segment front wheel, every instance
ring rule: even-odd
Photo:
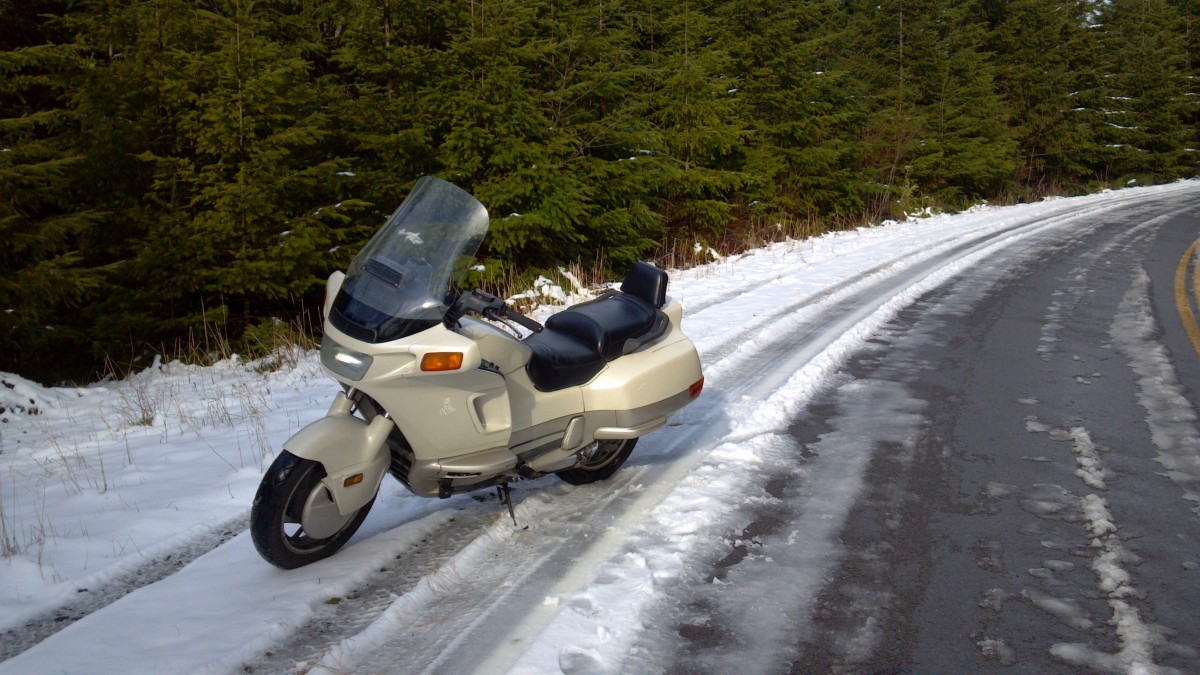
[[[356,511],[346,515],[340,515],[328,489],[320,483],[327,473],[320,463],[298,457],[284,450],[275,460],[260,483],[251,511],[251,535],[256,548],[265,560],[283,569],[294,569],[331,556],[344,545],[360,526],[374,502],[374,498]]]
[[[638,438],[613,440],[598,440],[581,452],[579,464],[571,468],[555,472],[562,480],[575,485],[582,485],[606,479],[610,477],[620,468],[630,455]]]

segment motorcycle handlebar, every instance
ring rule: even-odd
[[[540,323],[513,310],[505,305],[505,316],[516,323],[529,330],[535,333],[541,332],[544,328]]]
[[[509,308],[503,299],[489,293],[477,289],[462,297],[461,302],[466,309],[477,313],[489,319],[508,319],[533,332],[539,332],[544,329],[541,324]]]

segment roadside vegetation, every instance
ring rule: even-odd
[[[312,345],[326,275],[345,266],[420,175],[436,174],[478,195],[494,216],[491,233],[471,284],[520,291],[541,275],[562,281],[560,267],[599,281],[641,258],[681,267],[756,245],[935,210],[955,211],[983,201],[1006,203],[1197,175],[1200,4],[1170,0],[842,0],[655,3],[645,0],[465,0],[461,2],[324,0],[0,0],[0,368],[45,382],[82,381],[144,367],[159,355],[198,363],[238,353],[254,359],[291,343]]]

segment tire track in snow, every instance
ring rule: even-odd
[[[1173,214],[1169,213],[1151,219],[1119,234],[1098,250],[1089,251],[1080,258],[1079,263],[1067,276],[1060,278],[1065,286],[1052,294],[1054,298],[1047,310],[1041,332],[1038,351],[1043,361],[1049,361],[1057,352],[1058,334],[1064,328],[1065,314],[1076,308],[1088,294],[1088,283],[1092,269],[1112,259],[1114,253],[1125,253],[1132,246],[1149,238],[1161,225],[1169,220]]]
[[[477,504],[464,498],[456,501],[465,504],[448,525],[426,536],[417,544],[400,552],[393,561],[381,567],[376,574],[349,592],[324,604],[313,618],[267,652],[243,664],[243,672],[283,672],[303,670],[319,661],[330,645],[364,630],[386,612],[399,596],[411,593],[423,579],[446,569],[446,560],[470,545],[509,516],[490,493]]]
[[[759,315],[755,322],[737,327],[714,344],[700,345],[705,362],[710,394],[721,387],[720,375],[711,366],[714,360],[735,371],[744,366],[746,361],[761,361],[755,353],[765,346],[754,339],[764,333],[776,335],[794,333],[786,326],[780,327],[780,319],[808,311],[814,311],[823,303],[837,301],[851,308],[858,302],[845,299],[862,292],[864,288],[894,290],[895,276],[908,272],[905,284],[911,284],[951,261],[973,254],[1011,236],[1025,235],[1103,211],[1126,206],[1140,200],[1125,198],[1079,210],[1062,209],[1040,219],[1031,218],[952,239],[945,244],[922,251],[919,255],[901,255],[838,284],[785,305],[774,312]],[[403,616],[427,611],[434,601],[428,590],[445,584],[427,579],[414,585],[396,586],[388,583],[389,592],[400,593],[396,611],[379,612],[378,607],[367,608],[366,616],[378,616],[379,625],[360,632],[361,620],[335,630],[325,618],[315,621],[300,632],[332,646],[330,654],[323,660],[326,667],[343,668],[361,658],[362,644],[378,642],[390,627],[411,622]],[[672,477],[632,475],[627,468],[606,484],[606,490],[618,491],[622,489],[614,481],[645,480],[653,486],[673,486],[694,466],[693,462],[680,464]],[[673,428],[687,428],[705,424],[722,408],[717,405],[707,407],[698,403],[684,410],[673,422]],[[468,551],[472,544],[449,554],[438,571],[465,569],[461,557],[479,555]],[[739,373],[747,384],[764,379],[757,369]],[[552,519],[533,522],[536,529],[552,530],[555,525]],[[362,603],[346,602],[340,614],[353,614]],[[721,302],[735,301],[752,290],[744,290],[728,294]],[[495,544],[508,541],[494,532],[480,538]],[[517,512],[523,524],[541,509],[526,510]],[[788,350],[806,342],[805,338],[792,336]],[[757,365],[764,372],[778,368],[777,362]],[[688,438],[696,440],[693,433],[672,443],[671,448],[678,447]],[[771,390],[760,386],[753,397],[763,397]],[[556,502],[560,510],[570,510],[561,495]],[[807,363],[815,357],[814,351],[795,363]],[[413,640],[406,643],[409,650],[418,648],[417,642],[429,642]],[[757,288],[758,280],[749,280],[744,288]],[[847,324],[827,332],[833,333],[850,328]],[[387,659],[373,663],[377,667],[386,667]],[[517,566],[511,559],[504,566],[509,569]],[[634,509],[628,513],[645,515],[643,510]],[[689,317],[701,310],[690,309]],[[480,589],[490,598],[495,594]],[[777,346],[768,350],[785,351]],[[710,301],[704,308],[718,304]],[[504,550],[508,542],[497,546]],[[692,452],[697,458],[703,453]]]
[[[842,321],[824,331],[821,335],[837,335],[839,330],[848,331],[871,312],[854,311],[854,303],[867,299],[878,308],[895,294],[890,285],[913,284],[942,269],[945,279],[953,274],[955,264],[962,264],[967,256],[979,253],[999,241],[1043,227],[1050,227],[1056,217],[1066,222],[1093,212],[1111,209],[1139,201],[1144,197],[1119,198],[1089,207],[1072,215],[1066,213],[995,229],[970,240],[922,251],[920,255],[898,256],[874,269],[783,307],[778,311],[728,333],[705,352],[706,362],[715,368],[714,360],[727,370],[736,370],[730,363],[746,363],[762,360],[755,352],[784,344],[777,337],[796,324],[782,321],[788,314],[801,314],[810,309],[806,321],[819,317],[820,311],[835,306],[846,312]],[[165,554],[155,560],[175,561],[133,583],[119,581],[88,592],[106,596],[102,602],[69,605],[80,610],[70,621],[99,610],[135,589],[169,576],[189,562],[220,546],[224,538],[179,551]],[[677,453],[678,448],[704,441],[701,446],[710,447],[715,443],[707,425],[714,410],[691,406],[695,413],[677,421],[672,428],[682,433],[658,453]],[[677,483],[702,457],[703,452],[693,447],[684,451],[674,479]],[[764,396],[772,390],[761,382],[743,381],[740,387],[729,385],[728,392]],[[745,290],[719,302],[732,302],[759,286],[756,280],[744,285]],[[818,355],[817,351],[809,351],[805,356],[788,363],[811,363]],[[734,348],[756,337],[762,339],[750,348]],[[50,623],[60,624],[48,615],[40,619],[48,629]],[[761,365],[764,369],[780,368],[780,362]],[[451,559],[457,549],[445,549],[446,560]],[[657,480],[665,477],[661,475],[646,477]],[[629,490],[638,491],[638,486],[632,484]],[[592,499],[591,506],[596,507],[599,503]],[[762,371],[749,369],[751,375]]]
[[[36,615],[5,631],[0,646],[0,663],[18,655],[93,612],[99,611],[139,588],[155,583],[174,574],[188,564],[225,543],[247,528],[249,510],[243,514],[206,528],[182,545],[138,563],[134,568],[83,588],[78,588],[76,596],[54,608]]]
[[[807,398],[803,391],[812,391],[869,332],[926,291],[941,284],[964,267],[1023,238],[1123,204],[1110,203],[1084,213],[1064,214],[1018,224],[943,248],[888,273],[874,272],[836,290],[801,299],[704,345],[703,358],[712,389],[726,394],[725,404],[737,403],[744,395],[762,401],[783,386],[793,387],[776,402],[745,408],[730,417],[752,417],[756,429],[769,420],[785,425]],[[698,433],[718,410],[696,403],[679,415],[685,431],[671,446],[691,445],[666,471],[637,477],[651,480],[636,504],[627,505],[618,525],[609,527],[606,533],[550,590],[546,597],[567,598],[588,583],[593,568],[603,564],[614,575],[624,572],[636,580],[644,575],[645,562],[631,557],[613,571],[612,561],[638,526],[720,443],[737,444],[762,435],[761,430],[739,433],[736,427],[723,437],[699,443]],[[332,650],[321,665],[334,671],[381,667],[415,645],[438,637],[414,628],[423,624],[422,614],[441,601],[435,594],[419,599],[401,597],[386,624],[346,640]],[[488,640],[487,661],[472,661],[473,655],[446,649],[434,663],[410,664],[415,668],[451,669],[465,661],[490,670],[504,670],[554,618],[559,608],[557,602],[529,607],[523,619],[504,632],[512,638]],[[474,627],[495,617],[499,604],[479,606],[469,626],[437,624],[436,632],[458,634],[454,646],[466,647]],[[404,626],[405,639],[390,644],[385,636]],[[615,636],[600,630],[599,641],[612,643]],[[713,514],[723,514],[728,508],[710,504]],[[636,614],[639,603],[632,601],[627,606]],[[467,581],[461,570],[457,575]]]

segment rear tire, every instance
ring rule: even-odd
[[[638,439],[597,440],[582,452],[580,463],[572,468],[556,472],[556,475],[566,482],[576,485],[588,484],[609,478],[621,467],[630,455]]]
[[[255,547],[264,559],[281,569],[294,569],[331,556],[343,546],[357,530],[373,505],[375,497],[355,512],[345,516],[338,514],[328,489],[320,483],[327,474],[320,463],[298,457],[284,450],[275,460],[260,483],[251,511],[251,534]],[[305,530],[305,522],[315,534],[311,535]]]

